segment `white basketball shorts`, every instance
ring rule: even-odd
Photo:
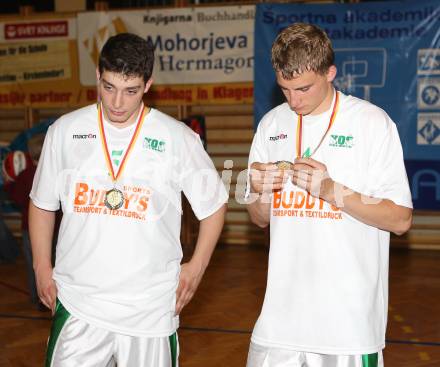
[[[74,317],[57,300],[57,303],[47,350],[45,367],[174,367],[178,367],[178,358],[179,350],[177,332],[168,337],[137,337],[120,334],[96,327]]]
[[[384,367],[382,352],[365,355],[331,355],[311,353],[294,351],[290,350],[267,347],[251,343],[248,356],[247,367]]]

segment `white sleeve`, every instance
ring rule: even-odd
[[[251,164],[255,162],[264,163],[269,163],[269,155],[267,151],[266,147],[264,143],[263,124],[263,120],[258,126],[257,130],[254,136],[250,151],[248,163],[248,169],[244,199],[247,200],[250,198],[250,168]]]
[[[40,158],[38,164],[36,172],[34,177],[32,189],[30,195],[33,204],[39,208],[50,211],[57,211],[60,207],[60,201],[57,188],[57,184],[59,176],[59,172],[58,155],[61,153],[56,150],[54,137],[56,128],[52,125],[49,128],[45,138]]]
[[[388,116],[385,112],[381,111],[381,117],[374,116],[385,120],[383,125],[378,129],[376,139],[372,139],[374,142],[369,159],[368,170],[368,195],[378,198],[392,200],[395,204],[407,207],[412,208],[412,201],[404,161],[402,148],[396,125]]]
[[[181,189],[188,200],[197,218],[201,220],[209,216],[215,212],[224,204],[228,201],[229,197],[224,185],[220,178],[214,165],[204,148],[200,139],[199,135],[185,127],[183,131],[181,145],[181,154],[179,161],[181,162],[180,177],[179,181]]]
[[[267,150],[264,141],[262,123],[260,123],[254,136],[250,151],[248,169],[252,163],[256,162],[265,163],[269,163],[269,158]]]

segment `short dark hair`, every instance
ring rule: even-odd
[[[321,74],[325,74],[328,70],[330,66],[334,65],[334,51],[330,40],[325,31],[315,25],[303,23],[296,23],[281,31],[274,42],[272,48],[272,63],[273,67],[276,72],[281,72],[283,79],[290,80],[295,76],[307,71],[312,71]]]
[[[128,33],[121,33],[109,38],[102,48],[99,58],[98,68],[101,75],[105,71],[115,72],[123,75],[126,77],[143,77],[145,83],[151,78],[153,69],[154,59],[154,51],[152,43],[134,34]]]

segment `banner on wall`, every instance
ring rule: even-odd
[[[30,106],[45,107],[75,105],[79,102],[80,92],[77,68],[76,37],[76,18],[61,18],[30,19],[23,21],[18,19],[0,22],[0,107],[13,108],[25,105]]]
[[[336,87],[346,93],[368,100],[384,109],[397,124],[403,147],[410,181],[413,188],[418,187],[416,208],[440,209],[440,168],[432,162],[440,158],[440,3],[436,0],[422,0],[417,2],[401,1],[391,1],[379,3],[333,4],[258,4],[256,12],[255,37],[259,41],[255,46],[255,94],[254,105],[256,124],[267,111],[284,100],[275,81],[275,77],[270,60],[271,45],[280,30],[295,22],[313,23],[326,30],[333,43],[338,73],[334,83]],[[430,163],[432,171],[425,171]],[[426,185],[419,186],[421,179]]]
[[[20,23],[16,22],[4,23],[2,27],[4,31],[0,36],[0,54],[2,66],[0,73],[0,84],[15,83],[26,83],[38,81],[57,80],[67,79],[71,77],[71,69],[68,40],[75,38],[74,22],[69,25],[69,20],[47,20],[45,21]]]
[[[62,80],[71,78],[71,67],[68,43],[62,40],[44,42],[11,43],[0,45],[0,55],[2,66],[0,73],[0,84],[17,83],[27,83],[45,81]]]
[[[253,52],[254,42],[253,30],[255,13],[255,6],[226,6],[228,7],[187,8],[134,11],[91,12],[78,14],[78,46],[80,65],[80,81],[83,86],[90,86],[96,83],[96,68],[99,51],[110,36],[123,32],[135,33],[152,42],[155,48],[155,65],[153,74],[154,84],[150,96],[159,104],[186,103],[251,103],[253,99],[253,80],[254,58]]]

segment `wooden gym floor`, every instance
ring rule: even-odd
[[[198,292],[193,300],[183,312],[179,333],[181,352],[180,367],[244,367],[251,330],[259,312],[264,294],[267,257],[267,249],[238,246],[219,246],[216,251]],[[386,367],[440,367],[440,252],[392,250],[390,269],[390,306],[387,339],[388,343],[384,353]],[[35,310],[28,302],[25,271],[23,258],[19,258],[15,265],[0,264],[0,367],[42,367],[46,340],[51,318],[48,313]]]

